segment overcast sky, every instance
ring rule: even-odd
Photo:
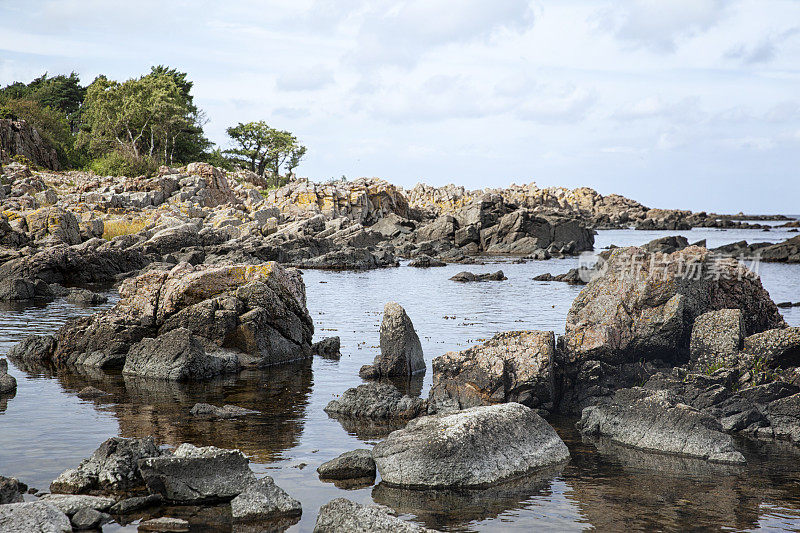
[[[400,185],[456,183],[478,188],[534,181],[539,185],[590,186],[605,194],[618,192],[653,207],[701,210],[800,213],[800,0],[631,0],[625,1],[525,0],[271,0],[181,1],[159,0],[0,0],[0,84],[30,80],[41,73],[79,72],[85,84],[101,73],[121,80],[147,73],[150,65],[165,64],[189,73],[197,103],[208,114],[207,135],[225,146],[225,128],[241,121],[266,120],[270,125],[295,132],[310,151],[298,172],[315,180],[337,177],[379,176]]]

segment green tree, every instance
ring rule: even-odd
[[[267,170],[271,172],[276,185],[282,184],[281,170],[285,169],[290,174],[299,164],[306,152],[306,148],[298,143],[297,138],[289,132],[272,128],[263,121],[240,123],[235,126],[227,128],[227,133],[237,146],[226,151],[234,161],[259,174],[264,175]]]
[[[135,158],[146,157],[159,160],[167,164],[199,159],[210,144],[202,134],[203,116],[194,104],[191,94],[192,83],[186,79],[186,74],[163,66],[152,67],[150,74],[120,83],[100,76],[88,87],[82,114],[84,125],[79,141],[98,156],[115,150],[130,154]]]

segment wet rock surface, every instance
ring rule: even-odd
[[[347,390],[337,399],[331,400],[325,408],[326,412],[332,416],[348,418],[383,419],[390,419],[409,420],[427,412],[427,403],[424,399],[403,395],[393,384],[371,382]]]
[[[429,530],[402,520],[393,515],[391,508],[380,505],[362,505],[343,498],[338,498],[329,502],[321,507],[314,529],[314,533],[343,533],[355,531],[364,531],[388,533],[415,533],[424,532]]]
[[[404,429],[393,432],[373,449],[373,456],[382,479],[388,484],[412,488],[437,487],[473,487],[488,486],[508,478],[521,475],[535,469],[563,462],[569,458],[567,447],[549,424],[532,410],[516,402],[498,405],[475,407],[461,411],[427,416],[412,420]]]
[[[464,283],[467,282],[494,281],[502,281],[507,280],[502,270],[500,270],[494,273],[489,273],[477,274],[465,271],[457,274],[450,278],[450,280]]]
[[[370,449],[357,449],[343,454],[333,459],[322,464],[317,469],[320,479],[340,480],[344,479],[375,478],[376,466]]]

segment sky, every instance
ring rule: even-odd
[[[53,74],[77,71],[88,85],[99,73],[121,80],[145,74],[151,65],[164,64],[189,73],[197,105],[207,114],[206,134],[215,142],[227,148],[226,127],[258,119],[296,134],[309,151],[297,172],[316,181],[337,177],[376,176],[408,188],[420,181],[432,185],[454,183],[472,189],[536,182],[540,186],[591,187],[603,194],[620,193],[648,206],[732,213],[800,213],[800,0],[393,0],[227,0],[223,2],[199,0],[0,0],[0,84],[30,80],[46,71]]]

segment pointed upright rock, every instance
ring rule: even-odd
[[[380,330],[380,345],[381,353],[375,359],[373,365],[366,365],[362,367],[359,373],[363,378],[370,378],[386,376],[397,376],[412,375],[420,372],[424,372],[426,368],[420,341],[412,322],[401,305],[395,302],[390,302],[385,305],[383,318]]]

